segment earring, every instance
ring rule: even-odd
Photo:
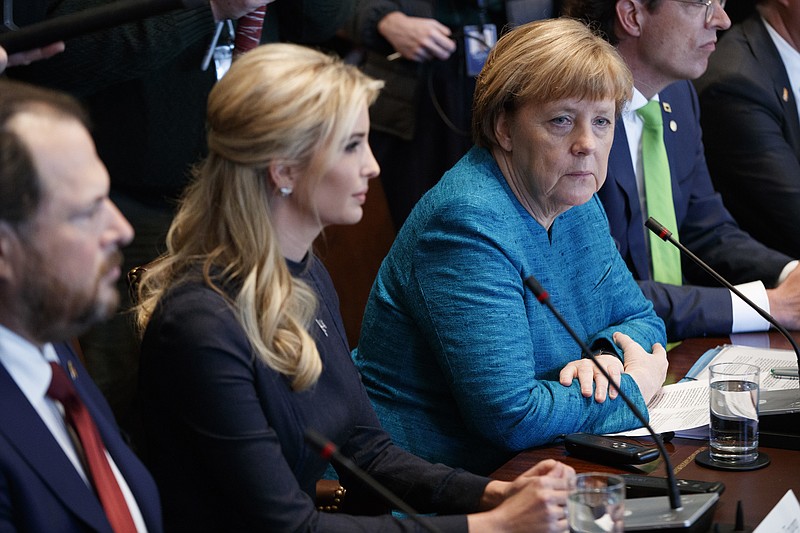
[[[292,187],[285,186],[279,188],[279,192],[282,198],[283,197],[288,197],[292,194],[293,190]]]

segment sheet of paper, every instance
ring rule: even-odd
[[[707,382],[695,381],[690,381],[665,386],[656,394],[648,405],[651,426],[657,434],[673,431],[676,435],[691,438],[708,438],[708,426],[710,422],[709,405],[709,390]],[[645,428],[622,433],[628,436],[645,436],[650,435]]]
[[[770,373],[770,368],[797,366],[797,358],[793,351],[733,345],[726,345],[704,354],[704,361],[692,368],[687,379],[678,383],[664,386],[653,398],[648,405],[650,424],[656,433],[674,432],[677,436],[689,438],[707,439],[710,420],[709,410],[708,365],[723,362],[746,363],[757,365],[761,370],[761,390],[797,389],[799,384],[797,379],[774,378]],[[628,436],[646,436],[650,434],[643,428],[617,434]]]
[[[793,350],[785,350],[749,347],[750,346],[725,345],[709,363],[709,365],[722,362],[745,363],[756,365],[761,369],[761,390],[785,390],[798,388],[798,379],[776,378],[769,373],[771,369],[777,367],[797,367],[797,358]],[[708,365],[698,373],[691,375],[694,379],[708,382]]]
[[[752,533],[800,533],[800,503],[792,490],[789,490]]]

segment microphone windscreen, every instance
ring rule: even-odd
[[[664,226],[653,218],[649,217],[645,223],[646,227],[660,238],[665,241],[671,237],[672,233]]]

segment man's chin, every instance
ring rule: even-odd
[[[110,302],[98,303],[81,316],[76,318],[69,323],[64,325],[64,330],[68,332],[67,338],[78,337],[86,333],[96,325],[103,323],[110,319],[116,312],[118,305],[118,301],[114,302]]]
[[[87,311],[73,321],[75,328],[82,330],[78,335],[84,333],[97,324],[102,323],[108,320],[117,312],[120,302],[118,291],[115,289],[108,289],[107,293],[102,298],[98,298],[91,307],[86,308]]]
[[[108,296],[98,303],[95,309],[95,317],[98,323],[109,319],[118,311],[120,304],[120,297],[118,291],[114,288]]]

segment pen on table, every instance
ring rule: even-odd
[[[775,367],[777,368],[772,368],[770,372],[772,376],[779,378],[798,378],[798,368],[792,367]]]

